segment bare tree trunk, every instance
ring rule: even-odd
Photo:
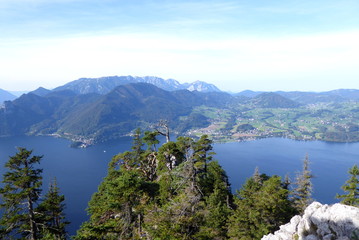
[[[168,143],[170,140],[170,132],[168,124],[169,123],[165,120],[160,120],[156,128],[154,129],[158,132],[157,133],[166,137],[166,142]],[[159,130],[161,129],[158,128],[165,128],[163,129]]]
[[[37,228],[35,220],[33,205],[33,201],[31,198],[31,193],[29,193],[27,194],[28,208],[28,212],[30,228],[30,239],[33,240],[37,240]],[[26,169],[28,169],[28,162],[27,159],[24,163]],[[27,185],[28,189],[30,186],[30,185],[28,182]],[[27,177],[28,176],[28,172],[26,172]]]
[[[30,196],[28,196],[28,210],[30,226],[30,239],[32,240],[36,240],[37,238],[37,227],[35,222],[35,218],[33,208],[33,203]]]

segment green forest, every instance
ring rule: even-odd
[[[101,183],[88,204],[89,221],[84,222],[73,238],[75,240],[108,239],[247,239],[260,239],[264,235],[278,230],[280,225],[287,223],[295,214],[302,214],[307,205],[313,201],[311,197],[312,190],[310,164],[308,155],[304,158],[302,170],[293,182],[287,177],[269,176],[255,169],[253,175],[233,194],[226,173],[213,157],[212,142],[206,134],[196,140],[188,137],[178,137],[175,142],[169,139],[161,145],[158,139],[158,132],[142,132],[138,129],[134,135],[131,149],[113,157],[108,166],[108,173]],[[69,239],[66,228],[69,223],[64,213],[65,205],[65,197],[57,186],[55,178],[47,192],[42,198],[42,171],[39,167],[42,156],[32,156],[32,151],[20,147],[17,154],[11,157],[6,164],[7,172],[4,174],[0,191],[2,216],[0,220],[0,239]],[[345,204],[359,207],[359,168],[355,165],[349,171],[350,178],[343,186],[344,194],[336,196]]]

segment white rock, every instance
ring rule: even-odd
[[[314,202],[307,207],[303,215],[304,216],[294,216],[289,223],[281,226],[279,230],[274,233],[263,237],[262,240],[287,240],[294,239],[294,236],[298,236],[298,240],[315,240],[319,239],[328,240],[332,240],[336,239],[341,240],[350,240],[351,236],[354,231],[359,231],[359,208],[341,204],[327,205],[323,205],[317,202]]]

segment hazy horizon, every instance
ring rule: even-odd
[[[10,90],[4,89],[0,87],[0,89],[1,89],[13,94],[13,95],[20,96],[25,93],[27,93],[38,89],[39,88],[44,88],[50,90],[52,90],[56,88],[64,85],[72,81],[69,81],[62,85],[57,86],[53,88],[48,88],[41,86],[39,86],[33,89],[25,90]],[[238,91],[224,90],[220,89],[221,91],[231,93],[239,93],[244,91],[263,92],[281,92],[279,91],[290,92],[297,91],[299,90],[287,90],[287,91],[279,89],[277,90],[261,90],[249,89],[245,89]],[[359,89],[351,88],[336,88],[338,89],[334,89],[319,91],[313,91],[309,90],[305,91],[299,91],[300,92],[310,92],[317,93],[330,91],[339,90],[359,90]],[[146,77],[144,76],[133,76],[136,77]],[[111,76],[103,76],[106,77],[113,77]],[[179,82],[182,84],[185,82]],[[77,80],[72,80],[75,81],[80,79],[75,79]],[[153,77],[157,77],[159,76],[155,76]],[[214,85],[217,87],[219,86]]]
[[[84,77],[92,78],[117,75],[152,76],[175,79],[182,83],[199,80],[213,84],[224,91],[239,92],[248,89],[256,91],[313,91],[318,92],[339,89],[359,89],[359,15],[359,2],[354,0],[322,0],[314,1],[304,0],[249,1],[215,0],[211,1],[197,0],[146,1],[78,0],[2,0],[0,4],[0,61],[2,68],[0,75],[0,88],[10,91],[19,90],[33,90],[40,86],[50,89]]]

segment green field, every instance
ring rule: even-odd
[[[310,104],[296,108],[265,108],[257,107],[246,104],[239,104],[222,109],[201,106],[194,109],[194,112],[199,113],[207,117],[212,124],[208,127],[194,130],[195,135],[209,134],[213,139],[221,141],[249,139],[278,136],[301,140],[318,140],[342,142],[350,142],[359,141],[359,103],[352,101],[340,103],[324,103]]]

